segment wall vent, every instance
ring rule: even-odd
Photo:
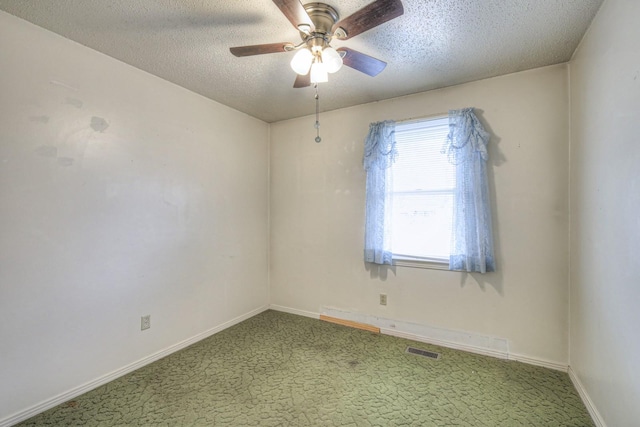
[[[406,352],[407,353],[413,354],[437,360],[440,358],[440,354],[438,353],[428,351],[411,347],[407,347]]]

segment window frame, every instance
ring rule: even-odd
[[[449,270],[449,258],[422,257],[418,256],[395,253],[392,247],[392,265],[397,266],[415,268],[443,270]],[[422,118],[396,122],[396,126],[406,124],[413,124],[423,122],[446,120],[448,123],[448,115],[445,113]],[[447,190],[425,190],[417,192],[424,194],[426,193],[441,194],[445,193],[453,195],[455,191],[455,187]],[[417,191],[413,190],[411,191],[405,191],[393,192],[394,194],[407,193],[416,193]],[[390,169],[394,169],[392,164]]]

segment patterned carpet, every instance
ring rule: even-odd
[[[23,426],[353,426],[589,426],[594,425],[566,373],[366,332],[303,317],[272,311],[267,311],[185,349],[23,422]],[[442,354],[438,361],[404,352],[408,345]]]

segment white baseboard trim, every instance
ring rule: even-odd
[[[316,319],[320,319],[320,314],[312,312],[301,310],[273,304],[271,304],[269,308],[273,310],[302,316]]]
[[[569,365],[568,371],[569,377],[581,398],[593,420],[597,427],[607,427],[602,417],[597,409],[595,405],[589,396],[586,390],[578,377],[571,367]]]
[[[478,347],[439,339],[401,331],[396,329],[380,328],[381,333],[388,335],[439,346],[468,352],[503,359],[509,359],[509,354],[504,352],[491,349]]]
[[[509,360],[516,361],[532,365],[539,366],[567,373],[569,366],[565,363],[561,363],[538,358],[533,358],[529,356],[513,353],[509,353]]]
[[[565,372],[569,369],[567,364],[509,352],[507,340],[489,337],[475,336],[473,334],[436,328],[396,321],[329,308],[324,308],[321,314],[272,304],[270,308],[275,310],[317,319],[323,314],[338,318],[372,325],[380,328],[381,333],[388,335],[439,346],[502,359],[517,361],[531,365],[538,366]],[[477,343],[486,342],[495,347],[470,344],[470,342]],[[443,338],[448,336],[455,337],[458,341],[450,340]],[[467,338],[469,342],[462,342]]]
[[[503,359],[509,359],[509,348],[507,339],[482,335],[464,331],[453,330],[429,325],[384,318],[379,316],[350,312],[334,308],[324,307],[321,314],[342,319],[373,325],[380,328],[382,333],[389,335],[441,346]]]
[[[35,405],[0,420],[0,427],[6,427],[11,426],[25,420],[107,383],[180,350],[230,327],[265,311],[269,309],[269,305],[265,305],[221,324],[215,327],[166,348],[107,374],[51,398],[45,400]]]

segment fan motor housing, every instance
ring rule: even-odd
[[[334,8],[327,4],[319,2],[313,2],[304,5],[305,10],[309,16],[315,27],[314,33],[318,33],[330,37],[331,35],[332,28],[338,20],[339,16],[337,12]],[[309,35],[301,32],[303,39]]]

